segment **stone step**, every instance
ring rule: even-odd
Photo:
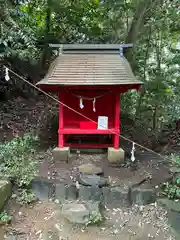
[[[91,200],[96,201],[102,201],[107,207],[111,208],[111,206],[119,208],[124,207],[128,207],[133,204],[144,205],[152,203],[156,201],[156,196],[155,189],[138,187],[130,190],[129,186],[126,187],[122,186],[107,186],[103,187],[93,186],[86,186],[79,184],[78,190],[75,183],[68,184],[65,182],[54,182],[46,180],[48,181],[33,182],[32,186],[37,198],[40,200],[54,199],[58,199],[62,203],[67,200],[77,200],[77,199],[85,201]]]

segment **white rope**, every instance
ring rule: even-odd
[[[112,90],[109,91],[103,94],[92,97],[87,97],[74,94],[70,91],[67,90],[67,89],[63,89],[72,95],[73,96],[77,98],[79,98],[80,103],[79,104],[80,108],[83,109],[84,107],[83,100],[88,100],[93,101],[93,112],[96,112],[96,106],[95,108],[96,100],[100,98],[101,98],[110,93],[112,93]]]
[[[101,98],[113,92],[112,90],[109,91],[103,94],[92,97],[88,97],[77,95],[73,93],[65,88],[64,89],[64,90],[74,96],[74,97],[81,98],[84,100],[90,100],[90,101],[94,100],[94,97],[96,99]]]
[[[97,122],[86,116],[79,112],[62,102],[57,99],[43,90],[38,87],[21,76],[12,70],[10,68],[9,71],[15,75],[35,89],[47,96],[56,102],[60,104],[81,116],[90,121],[97,124]],[[147,151],[155,154],[160,157],[164,158],[164,156],[163,155],[158,153],[153,150],[146,147],[136,142],[135,142],[128,138],[120,134],[118,134],[114,131],[110,129],[109,130],[110,132],[116,135],[129,142],[133,143],[134,149],[135,151],[135,145]],[[7,66],[2,65],[5,67]]]

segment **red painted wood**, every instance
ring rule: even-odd
[[[84,90],[84,89],[88,90],[92,90],[93,91],[98,89],[99,90],[112,90],[118,92],[123,92],[127,91],[131,89],[137,89],[142,85],[138,84],[125,84],[123,85],[95,85],[87,86],[89,85],[83,86],[66,86],[66,88],[70,90],[75,90],[76,88],[79,92],[79,90]]]
[[[115,86],[109,85],[103,86],[99,85],[89,86],[64,86],[50,85],[43,84],[39,86],[37,87],[39,87],[43,90],[47,92],[57,92],[57,93],[63,88],[70,90],[79,90],[77,91],[84,90],[93,90],[91,91],[98,90],[111,90],[115,92],[124,93],[122,92],[127,92],[128,90],[135,89],[138,91],[140,90],[141,85],[139,84],[133,84],[127,85],[129,84],[119,85],[113,85]]]
[[[73,128],[65,128],[63,129],[59,129],[58,134],[71,134],[69,135],[74,134],[114,134],[112,135],[116,134],[119,134],[119,130],[114,128],[106,130],[91,129],[87,129]]]
[[[88,121],[81,121],[80,124],[80,129],[93,129],[97,128],[97,123],[92,122]]]
[[[105,148],[105,149],[109,147],[113,147],[113,144],[98,144],[100,143],[96,144],[72,144],[74,143],[68,144],[69,143],[65,144],[66,147],[75,148],[92,148],[96,149],[97,148],[98,149]]]
[[[139,85],[122,85],[120,86],[70,86],[59,88],[58,86],[59,96],[59,100],[66,104],[68,106],[86,116],[97,123],[94,123],[79,115],[66,107],[63,107],[63,105],[59,104],[59,114],[58,147],[63,148],[64,146],[86,148],[102,148],[113,147],[118,150],[119,144],[120,124],[120,93],[126,92],[130,89],[139,89]],[[91,143],[85,144],[71,144],[67,142],[67,137],[71,135],[77,135],[75,134],[86,135],[90,135],[94,134],[101,135],[105,134],[113,136],[113,144],[89,144]],[[108,116],[108,130],[101,130],[97,129],[98,116]],[[96,112],[93,111],[93,100],[83,100],[84,107],[82,110],[80,107],[80,99],[76,96],[80,96],[92,98],[96,97],[101,95],[105,95],[99,98],[96,98]],[[57,86],[56,89],[57,92]]]
[[[59,129],[65,129],[64,128],[64,106],[61,104],[59,104]],[[58,138],[58,144],[59,148],[63,148],[64,146],[64,137],[63,132],[60,131],[62,130],[59,130],[58,133],[59,133]],[[59,101],[63,101],[64,99],[64,92],[62,91],[60,91],[59,96]]]
[[[83,100],[84,107],[82,110],[80,107],[80,100],[78,97],[71,95],[73,94],[78,95],[82,95],[82,91],[72,91],[72,93],[66,92],[65,90],[65,94],[64,103],[66,104],[72,108],[86,116],[96,122],[98,122],[98,116],[107,116],[110,126],[108,127],[113,128],[114,128],[114,109],[115,97],[114,93],[113,93],[105,94],[107,93],[107,91],[92,90],[88,90],[84,89],[83,92],[83,96],[86,97],[92,98],[103,94],[107,95],[104,96],[100,98],[96,99],[96,112],[93,112],[93,100]],[[80,128],[81,123],[85,121],[88,122],[88,120],[67,108],[64,108],[64,128]],[[94,129],[97,129],[96,125],[94,125]],[[92,124],[91,127],[92,129]]]
[[[63,148],[64,146],[64,135],[63,134],[59,134],[58,137],[58,146],[59,148]]]
[[[116,132],[120,132],[120,94],[116,93],[115,104],[115,130]],[[114,148],[117,149],[119,148],[119,137],[120,136],[116,135],[114,137]]]

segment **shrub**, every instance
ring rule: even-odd
[[[12,178],[19,187],[21,187],[24,185],[28,186],[33,179],[36,174],[36,165],[37,163],[35,157],[35,152],[36,154],[35,147],[38,142],[38,138],[35,136],[28,134],[27,134],[22,137],[17,137],[15,138],[11,141],[0,145],[0,160],[1,164],[0,167],[0,171],[4,173],[5,176]]]
[[[165,187],[164,190],[165,196],[166,194],[168,198],[171,199],[180,199],[180,188],[177,184],[176,186],[176,180],[175,182],[169,183],[165,183],[164,186]],[[178,180],[179,183],[180,178],[176,179]]]
[[[10,178],[15,184],[18,188],[24,188],[25,190],[29,188],[31,181],[35,178],[37,170],[37,165],[36,156],[37,156],[35,147],[38,145],[38,137],[31,134],[27,134],[22,137],[17,137],[10,141],[0,145],[0,172],[2,172],[5,176]],[[28,192],[26,195],[24,191],[19,191],[23,194],[19,194],[21,195],[21,199],[22,203],[23,196],[27,199],[31,199],[32,197],[28,198]]]
[[[170,166],[173,167],[174,174],[173,179],[171,182],[164,183],[163,187],[164,193],[169,199],[180,199],[180,156],[175,155],[171,155],[170,160]]]
[[[12,140],[0,145],[0,163],[4,162],[8,159],[15,156],[19,157],[20,156],[24,154],[34,153],[36,147],[38,143],[38,137],[33,135],[34,134],[26,134],[22,137],[17,137]]]
[[[12,218],[11,217],[11,216],[6,213],[8,212],[2,211],[4,212],[0,213],[0,222],[5,222],[6,223],[10,222]]]
[[[17,198],[18,202],[22,204],[27,204],[31,203],[36,200],[35,194],[29,189],[22,189],[19,193],[18,197]]]

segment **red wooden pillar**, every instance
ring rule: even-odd
[[[118,93],[116,93],[115,100],[115,131],[118,133],[119,133],[120,127],[120,94]],[[116,134],[114,136],[114,147],[115,149],[119,149],[119,134]]]
[[[64,118],[63,113],[64,113],[63,109],[64,111],[64,107],[63,105],[59,103],[59,123],[58,138],[58,146],[59,148],[63,148],[64,146],[64,136],[61,132],[62,129],[64,129]],[[59,101],[63,102],[64,104],[64,93],[62,89],[59,93]]]

